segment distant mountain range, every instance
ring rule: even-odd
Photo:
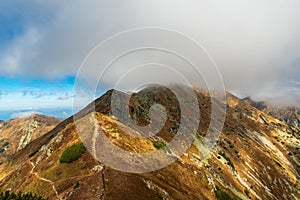
[[[298,108],[294,106],[282,106],[272,105],[262,101],[260,102],[256,102],[254,101],[249,97],[245,98],[244,97],[243,101],[247,102],[253,106],[254,107],[260,110],[273,117],[285,122],[286,123],[292,126],[299,127],[300,127],[300,108]]]
[[[15,110],[5,110],[0,112],[0,118],[2,121],[6,121],[11,119],[20,118],[25,117],[23,116],[34,114],[34,113],[43,115],[52,116],[61,119],[65,119],[69,117],[73,114],[73,112],[72,108],[57,108],[53,109],[33,109]]]
[[[216,148],[203,158],[203,149],[202,144],[209,126],[211,111],[211,97],[205,92],[195,89],[200,111],[200,123],[194,141],[186,153],[179,155],[172,153],[166,144],[170,142],[180,127],[181,118],[180,105],[172,92],[166,88],[159,86],[151,86],[131,95],[111,90],[93,102],[74,116],[63,121],[38,115],[29,118],[13,120],[0,123],[0,136],[4,142],[9,141],[9,145],[5,146],[5,151],[1,153],[5,159],[0,166],[0,186],[1,190],[32,192],[50,199],[66,199],[145,200],[164,199],[168,200],[215,199],[255,199],[268,200],[275,199],[279,200],[300,199],[300,135],[299,120],[296,124],[295,118],[299,119],[298,111],[277,111],[265,105],[256,104],[250,99],[240,99],[230,94],[227,95],[227,110],[225,123],[219,139]],[[87,151],[76,149],[83,140],[85,145],[97,140],[97,134],[104,134],[110,142],[116,146],[131,153],[147,153],[155,151],[160,151],[166,154],[165,159],[176,159],[174,163],[162,169],[146,173],[131,173],[119,171],[95,159],[97,151],[86,145]],[[145,126],[151,122],[149,111],[151,115],[158,119],[162,113],[160,109],[151,111],[150,107],[156,103],[164,105],[166,112],[166,122],[162,129],[158,130],[156,135],[148,138],[137,137],[140,133],[115,116],[125,114],[119,111],[112,112],[111,103],[113,93],[117,95],[117,105],[129,100],[129,114],[139,126]],[[133,162],[122,156],[119,160],[125,164]],[[104,151],[108,149],[102,145],[98,151]],[[63,159],[64,155],[71,158],[70,162]],[[84,135],[78,135],[78,129],[84,131]],[[28,138],[28,130],[34,136]],[[95,128],[95,124],[99,125],[101,131]],[[162,162],[165,160],[153,160],[151,162]],[[111,151],[111,157],[117,156]]]

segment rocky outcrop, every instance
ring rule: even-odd
[[[176,155],[165,146],[158,148],[155,141],[167,144],[176,133],[180,120],[180,112],[176,111],[176,99],[164,88],[155,87],[141,92],[132,96],[128,113],[138,124],[145,125],[149,122],[149,106],[156,102],[161,102],[167,111],[166,124],[157,135],[147,138],[139,137],[137,130],[127,126],[124,121],[120,121],[111,114],[109,101],[112,91],[110,91],[83,110],[77,114],[75,122],[70,118],[62,122],[51,131],[31,142],[13,156],[10,163],[5,162],[0,167],[0,188],[15,191],[30,191],[51,199],[104,199],[108,200],[129,199],[178,199],[182,200],[199,199],[216,199],[216,191],[224,193],[236,199],[262,199],[287,200],[300,198],[299,186],[300,162],[300,140],[292,133],[290,125],[271,116],[255,108],[251,105],[229,94],[227,101],[227,112],[225,124],[216,147],[203,158],[203,139],[209,126],[210,114],[210,96],[197,90],[197,96],[201,113],[199,126],[193,143],[183,155]],[[100,134],[104,134],[107,139],[114,145],[132,154],[159,151],[170,157],[175,158],[175,162],[159,170],[146,173],[130,173],[116,170],[97,160],[97,149],[89,147],[87,151],[77,160],[71,163],[60,163],[59,159],[63,151],[68,147],[81,141],[90,142],[92,147]],[[154,117],[161,114],[161,110],[157,109],[152,113]],[[125,157],[121,157],[118,161],[131,162]],[[78,135],[78,128],[84,131],[84,135]],[[145,103],[141,100],[149,98],[151,103]],[[294,132],[299,132],[299,127],[292,127]],[[101,146],[100,151],[106,151],[105,146]],[[109,155],[113,158],[116,154],[112,151]],[[159,159],[151,162],[163,162]],[[94,110],[92,104],[96,105]]]
[[[53,117],[49,117],[41,115],[34,115],[27,118],[14,119],[9,121],[0,123],[0,146],[2,143],[2,147],[0,150],[0,159],[2,162],[6,160],[11,158],[12,154],[13,154],[22,149],[27,145],[33,140],[45,134],[57,125],[61,120]]]

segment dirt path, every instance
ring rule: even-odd
[[[55,186],[53,181],[49,180],[50,179],[46,179],[44,178],[39,176],[37,172],[34,172],[34,170],[36,166],[30,161],[29,161],[32,167],[31,171],[29,172],[32,174],[36,176],[36,178],[40,179],[39,180],[47,182],[51,184],[54,192],[55,192],[56,195],[59,200],[63,199],[61,198],[60,198]]]
[[[105,192],[106,192],[105,177],[105,167],[104,167],[101,173],[102,175],[102,188],[100,196],[100,200],[103,200],[104,198]]]
[[[97,115],[94,113],[91,118],[90,121],[94,123],[95,130],[94,132],[93,139],[92,154],[94,157],[94,158],[98,160],[96,153],[96,139],[98,136],[100,130],[99,129],[100,126],[98,121],[97,119]],[[100,200],[103,200],[104,198],[104,196],[106,192],[105,175],[105,169],[106,169],[104,165],[102,171],[101,169],[102,181],[102,187],[100,196]]]

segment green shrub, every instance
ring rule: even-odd
[[[161,149],[167,145],[163,142],[161,141],[152,141],[153,144],[156,149]]]
[[[222,151],[220,151],[219,154],[220,155],[226,160],[228,165],[232,167],[233,170],[235,170],[235,168],[232,162],[229,157],[227,157],[225,153]]]
[[[74,187],[72,188],[76,189],[80,187],[80,185],[78,181],[74,184]]]
[[[156,196],[158,197],[155,197],[151,200],[163,200],[164,198],[160,196]]]
[[[59,160],[62,164],[64,162],[66,163],[70,163],[79,159],[86,150],[86,148],[83,143],[78,143],[66,148],[63,152]]]
[[[233,197],[223,190],[217,186],[216,185],[215,196],[216,194],[216,199],[219,200],[235,200],[237,199]]]
[[[23,194],[20,192],[16,194],[14,193],[9,192],[11,191],[8,191],[4,192],[0,192],[0,200],[47,200],[41,197],[42,196],[38,196],[35,194],[33,194],[29,192],[30,193]]]
[[[244,193],[248,196],[249,196],[249,192],[250,193],[246,188],[244,191]]]
[[[3,147],[5,147],[9,145],[9,142],[5,142],[2,146]]]

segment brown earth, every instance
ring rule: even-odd
[[[167,113],[165,126],[155,136],[148,138],[135,137],[138,133],[134,128],[126,126],[122,120],[112,116],[110,102],[113,91],[109,91],[76,115],[62,122],[46,134],[36,139],[14,154],[9,162],[4,162],[0,167],[0,188],[4,190],[8,189],[12,191],[33,192],[51,199],[110,199],[114,200],[151,199],[184,199],[216,199],[214,189],[218,186],[236,199],[279,199],[300,199],[300,185],[299,181],[300,167],[300,141],[293,133],[299,133],[299,129],[274,118],[255,108],[248,103],[228,94],[226,120],[216,148],[205,157],[201,156],[204,150],[202,142],[208,129],[211,113],[211,99],[207,93],[196,89],[199,107],[201,112],[199,125],[196,137],[187,152],[182,155],[168,154],[168,147],[158,150],[167,153],[166,158],[176,158],[176,162],[166,167],[156,171],[147,173],[129,173],[116,170],[96,160],[93,155],[106,148],[93,149],[88,145],[88,150],[79,159],[71,163],[60,163],[59,159],[65,148],[81,141],[90,144],[91,135],[96,133],[103,134],[115,145],[131,153],[144,153],[157,151],[153,141],[159,141],[167,143],[176,135],[182,117],[178,107],[178,102],[170,90],[156,86],[144,90],[130,97],[126,94],[117,91],[119,101],[115,104],[120,104],[124,99],[129,98],[129,114],[138,124],[144,126],[150,123],[149,110],[153,103],[159,103],[165,106]],[[86,132],[78,136],[78,127]],[[118,158],[125,163],[131,162],[125,158]],[[154,116],[161,114],[159,110],[154,110]],[[124,113],[116,111],[116,115],[120,116]],[[149,162],[161,162],[161,160],[149,160]],[[100,126],[100,131],[95,127],[95,123]]]
[[[3,162],[10,158],[12,155],[23,148],[32,141],[43,135],[55,127],[62,120],[52,117],[44,116],[42,115],[36,114],[26,118],[22,118],[10,120],[6,122],[0,122],[0,145],[1,149],[0,158],[1,162]]]

